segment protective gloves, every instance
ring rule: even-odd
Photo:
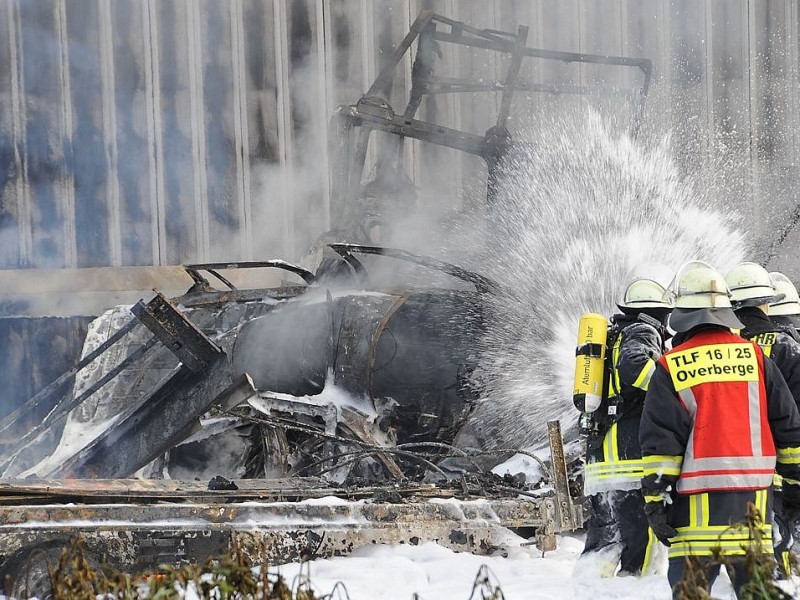
[[[645,504],[645,511],[650,527],[659,541],[666,546],[671,546],[669,539],[678,536],[677,530],[667,523],[668,518],[667,511],[665,504],[661,502],[649,502]]]

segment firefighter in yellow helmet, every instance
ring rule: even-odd
[[[611,576],[619,565],[618,575],[638,575],[649,566],[650,549],[657,542],[649,533],[640,486],[643,473],[639,443],[639,424],[645,394],[657,359],[662,355],[667,334],[666,323],[671,307],[663,287],[654,280],[639,278],[630,282],[618,307],[621,312],[611,317],[606,342],[605,390],[600,406],[593,414],[593,426],[588,438],[584,484],[584,492],[591,497],[592,514],[587,522],[587,534],[584,552],[574,568],[577,576]]]
[[[796,288],[789,278],[782,273],[778,272],[770,272],[769,274],[772,281],[778,294],[783,294],[783,298],[769,304],[769,313],[770,318],[778,330],[788,334],[796,340],[800,342],[800,297]]]
[[[775,467],[784,478],[784,499],[794,511],[800,508],[800,414],[780,371],[755,343],[745,340],[731,332],[743,327],[731,308],[730,292],[724,278],[708,264],[696,261],[684,265],[677,273],[672,287],[676,305],[670,317],[670,327],[676,332],[672,349],[659,358],[646,396],[640,431],[644,468],[642,486],[649,523],[656,536],[669,548],[669,581],[677,597],[687,557],[695,557],[707,571],[710,586],[720,569],[712,556],[718,549],[734,567],[733,580],[737,593],[748,579],[743,557],[746,547],[764,554],[772,553],[771,486]],[[759,526],[763,541],[753,540],[744,524],[751,503],[765,518]]]

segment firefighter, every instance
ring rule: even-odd
[[[750,262],[744,262],[731,269],[726,275],[726,282],[731,292],[731,301],[737,318],[745,326],[740,332],[741,336],[758,344],[762,349],[777,365],[784,377],[796,401],[800,404],[800,344],[790,335],[782,331],[772,322],[769,305],[782,302],[785,298],[785,294],[777,292],[769,273],[760,265]]]
[[[778,294],[784,294],[784,298],[769,305],[769,313],[770,318],[778,330],[782,331],[793,337],[795,340],[800,341],[800,297],[796,288],[789,278],[779,272],[771,272],[769,274]]]
[[[646,397],[640,431],[644,468],[642,486],[648,519],[653,532],[668,548],[669,563],[668,578],[675,595],[688,558],[693,556],[706,571],[710,588],[719,570],[712,556],[717,550],[732,563],[734,589],[738,592],[748,578],[743,557],[746,549],[762,554],[772,553],[771,485],[775,468],[784,478],[784,508],[793,514],[800,514],[800,413],[779,370],[758,345],[731,333],[743,327],[732,310],[726,279],[704,262],[689,262],[678,271],[672,286],[676,304],[668,324],[676,332],[672,348],[658,360]],[[764,521],[755,523],[763,539],[752,539],[745,526],[749,505],[756,506]]]
[[[587,523],[587,534],[585,548],[576,568],[576,574],[611,576],[619,565],[619,576],[640,574],[650,554],[646,551],[657,542],[649,533],[640,484],[643,471],[639,443],[639,425],[645,393],[657,359],[662,355],[667,337],[666,322],[672,305],[665,298],[665,288],[653,280],[640,278],[632,281],[626,289],[622,302],[617,305],[621,312],[611,317],[606,342],[605,392],[600,407],[594,413],[592,431],[588,438],[584,486],[585,493],[591,497],[592,514]]]
[[[750,262],[744,262],[736,266],[726,274],[726,281],[731,291],[731,299],[736,316],[744,326],[740,333],[741,336],[758,344],[766,355],[774,361],[789,386],[796,403],[800,409],[800,344],[794,336],[773,323],[771,305],[783,305],[787,295],[778,291],[769,273],[760,265]],[[776,557],[784,575],[790,574],[789,551],[793,543],[792,524],[785,516],[782,509],[782,485],[780,477],[775,477],[774,501],[775,525],[773,536]]]

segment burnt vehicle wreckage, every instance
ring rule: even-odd
[[[496,548],[501,528],[532,528],[536,545],[543,550],[554,548],[556,532],[576,529],[584,522],[581,502],[570,481],[558,421],[547,424],[552,456],[536,486],[490,474],[482,454],[455,447],[453,442],[482,396],[476,342],[484,332],[486,296],[496,292],[496,284],[482,275],[428,257],[369,244],[370,215],[362,200],[377,188],[390,196],[406,184],[397,160],[405,137],[479,156],[487,162],[489,202],[498,162],[513,142],[506,128],[513,93],[518,90],[581,94],[582,87],[534,84],[519,77],[523,57],[633,67],[643,72],[645,84],[632,95],[636,128],[651,74],[649,60],[547,51],[526,47],[527,27],[519,27],[517,34],[483,30],[423,10],[368,91],[356,104],[340,108],[332,118],[332,225],[356,243],[329,243],[315,272],[281,261],[198,264],[184,267],[195,283],[182,297],[169,299],[160,293],[112,316],[112,334],[86,351],[82,361],[0,422],[0,574],[17,578],[15,593],[35,592],[43,583],[41,559],[51,557],[74,535],[81,534],[91,555],[126,569],[154,567],[160,563],[199,559],[227,550],[234,540],[255,557],[270,560],[342,554],[360,545],[379,542],[412,543],[434,540],[458,549],[484,553]],[[501,92],[498,120],[482,137],[413,118],[425,94]],[[511,55],[504,82],[437,79],[433,65],[443,42]],[[380,261],[399,261],[446,277],[448,284],[436,287],[374,285],[369,270]],[[397,115],[387,101],[394,71],[417,40],[409,104]],[[301,280],[272,288],[237,288],[228,271],[279,268]],[[164,479],[164,474],[189,473],[198,457],[225,463],[242,475],[233,481],[220,477]],[[397,143],[385,145],[378,176],[364,186],[362,180],[371,133],[389,133]],[[82,429],[86,442],[69,453],[53,453],[63,431],[69,427]],[[19,426],[28,412],[42,406],[53,407],[37,426],[20,436]],[[301,502],[336,495],[342,503]],[[24,575],[38,559],[39,578]]]

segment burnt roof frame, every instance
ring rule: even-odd
[[[217,271],[223,270],[236,269],[269,268],[275,268],[293,273],[302,278],[306,285],[310,285],[315,282],[316,276],[311,272],[301,267],[280,259],[262,261],[246,261],[207,263],[187,264],[182,267],[196,284],[202,287],[207,287],[211,284],[199,272],[204,271],[212,275],[227,286],[231,290],[237,290],[235,285]]]
[[[488,278],[475,272],[456,265],[427,256],[416,254],[400,249],[349,243],[330,243],[329,247],[342,257],[345,262],[353,268],[354,272],[361,277],[366,277],[367,271],[363,265],[353,254],[366,254],[383,256],[405,261],[425,267],[437,270],[475,286],[476,290],[481,293],[489,293],[496,292],[499,288],[495,282]]]
[[[652,77],[652,63],[650,59],[529,48],[525,45],[529,27],[520,24],[516,33],[487,29],[479,29],[428,10],[421,10],[411,27],[409,32],[395,50],[363,97],[379,96],[387,100],[395,71],[403,57],[417,38],[422,42],[428,35],[432,41],[441,41],[468,47],[476,47],[512,55],[512,61],[505,80],[500,89],[503,93],[497,126],[503,125],[510,107],[511,97],[515,89],[546,91],[552,93],[580,93],[592,89],[602,89],[597,86],[583,87],[534,84],[518,80],[518,75],[522,58],[528,57],[572,63],[576,62],[614,66],[635,67],[642,71],[644,78],[632,124],[632,134],[637,131]],[[423,47],[419,50],[412,67],[412,88],[409,101],[403,113],[407,117],[412,117],[419,104],[418,98],[428,93],[427,86],[433,83],[437,93],[460,93],[459,84],[468,86],[477,82],[466,79],[454,79],[442,80],[430,76],[431,71],[423,66],[424,62],[430,59],[430,48]],[[435,28],[438,22],[451,28],[449,32],[440,31]],[[462,91],[485,91],[482,89],[466,89]],[[498,82],[493,82],[491,91],[498,91],[494,87]],[[509,104],[506,109],[502,111],[502,104]]]
[[[363,193],[362,180],[370,135],[374,130],[397,136],[396,154],[390,159],[399,164],[404,138],[411,138],[481,157],[487,164],[487,199],[490,203],[496,187],[496,167],[513,142],[506,126],[515,89],[560,94],[584,94],[591,90],[602,90],[616,94],[625,93],[618,89],[608,90],[598,86],[585,86],[531,83],[520,79],[519,72],[524,56],[571,63],[577,62],[637,68],[643,72],[643,83],[638,93],[629,90],[634,108],[630,131],[634,137],[638,132],[652,76],[652,63],[651,59],[546,50],[527,47],[528,26],[520,25],[515,33],[477,28],[423,9],[410,27],[409,31],[390,56],[370,87],[355,104],[340,106],[331,118],[330,144],[331,224],[333,229],[346,232],[349,239],[368,239],[361,224],[357,199]],[[502,92],[501,104],[496,123],[482,136],[413,118],[423,97],[430,94],[484,92]],[[445,42],[467,47],[476,47],[512,55],[504,81],[482,82],[453,78],[435,78],[431,67],[438,42]],[[408,101],[401,115],[396,113],[389,101],[395,70],[416,39],[419,49],[412,65],[412,80]],[[436,25],[444,25],[449,31],[439,31]]]

